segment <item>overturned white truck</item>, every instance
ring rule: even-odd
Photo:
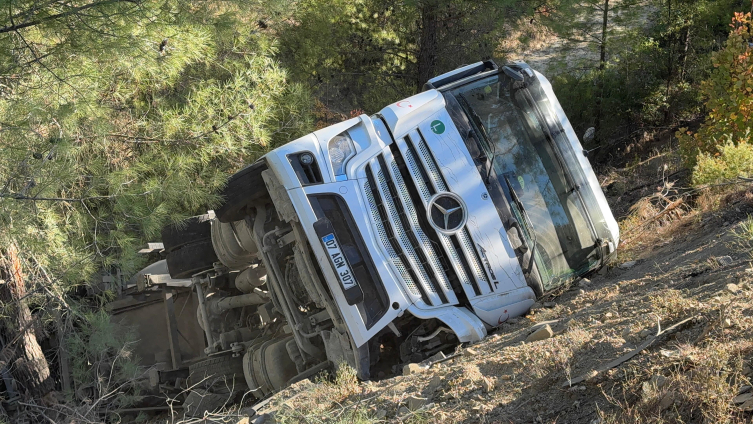
[[[618,245],[618,227],[581,145],[545,77],[520,62],[501,67],[488,60],[464,67],[430,80],[422,93],[390,105],[373,116],[362,115],[305,136],[272,151],[232,176],[223,194],[226,203],[212,213],[162,231],[170,278],[145,271],[140,275],[158,284],[190,287],[197,313],[190,318],[204,330],[203,351],[182,355],[181,370],[166,370],[157,382],[174,375],[189,375],[190,382],[248,391],[260,398],[342,361],[351,365],[362,380],[389,372],[402,363],[417,362],[460,343],[481,340],[493,328],[528,311],[538,295],[602,266]]]

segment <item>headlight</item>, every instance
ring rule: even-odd
[[[355,149],[353,141],[348,134],[345,132],[336,136],[329,141],[328,147],[330,162],[332,166],[336,181],[342,181],[348,179],[345,175],[345,166],[348,160],[355,155]]]

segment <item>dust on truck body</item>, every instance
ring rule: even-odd
[[[172,277],[191,278],[199,299],[198,320],[207,338],[206,361],[231,352],[244,376],[234,380],[260,398],[336,363],[348,362],[363,380],[402,363],[421,361],[460,342],[475,342],[508,319],[526,313],[540,294],[602,266],[618,244],[618,227],[579,141],[545,77],[519,62],[501,68],[489,61],[466,66],[430,80],[422,93],[389,105],[373,116],[363,115],[317,131],[274,150],[233,176],[224,191],[225,203],[211,215],[211,244],[220,262],[202,261],[191,243],[166,256]],[[200,361],[192,368],[211,374]]]

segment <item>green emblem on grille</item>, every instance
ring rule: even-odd
[[[431,124],[430,126],[432,131],[436,134],[442,134],[445,130],[445,125],[442,121],[438,120],[434,120]]]

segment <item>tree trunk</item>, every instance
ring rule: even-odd
[[[689,50],[691,43],[691,27],[692,26],[688,25],[686,33],[684,49],[683,53],[682,68],[680,79],[684,80],[686,74],[687,60],[689,54]]]
[[[0,328],[5,342],[5,346],[0,353],[0,366],[8,365],[12,376],[16,381],[21,392],[34,399],[40,399],[54,389],[54,382],[50,376],[48,363],[37,340],[34,330],[34,319],[24,299],[26,292],[24,277],[16,246],[11,244],[0,258],[0,278],[6,282],[0,285],[0,304],[3,308],[3,317],[0,321]]]
[[[609,0],[604,0],[603,13],[602,29],[602,33],[600,47],[600,62],[599,69],[603,72],[605,68],[606,60],[606,50],[607,36],[608,22],[609,4]]]
[[[667,0],[667,8],[668,12],[667,19],[668,30],[669,38],[669,44],[667,62],[667,79],[666,84],[665,99],[667,106],[664,112],[664,122],[665,124],[669,122],[670,112],[670,100],[669,98],[671,90],[671,85],[674,68],[673,70],[674,54],[674,38],[671,33],[672,19],[672,0]]]
[[[424,84],[435,75],[437,55],[438,8],[438,0],[425,0],[420,5],[421,23],[418,54],[417,91],[422,90]]]
[[[600,137],[602,111],[602,107],[604,92],[604,74],[606,63],[606,50],[609,8],[609,0],[604,0],[603,11],[602,31],[600,43],[599,81],[597,89],[598,91],[595,101],[596,111],[595,129],[596,137]]]

